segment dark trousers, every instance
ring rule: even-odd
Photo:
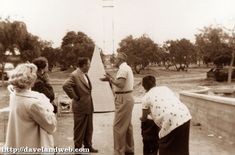
[[[187,122],[180,126],[175,129],[163,138],[159,139],[159,155],[189,155],[189,137],[190,125],[190,121]]]
[[[145,120],[147,121],[141,123],[141,130],[142,128],[141,132],[143,139],[143,155],[157,155],[158,149],[159,149],[158,140],[159,140],[158,135],[160,128],[155,124],[153,120],[147,119],[149,120]]]
[[[74,147],[77,148],[81,148],[83,143],[84,145],[84,147],[88,148],[92,147],[92,143],[93,125],[93,114],[80,114],[74,113]]]

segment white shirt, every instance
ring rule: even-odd
[[[161,87],[154,87],[148,91],[145,95],[142,100],[142,109],[146,109],[150,108],[151,112],[150,115],[158,127],[160,127],[159,138],[161,138],[165,136],[171,132],[173,130],[191,119],[191,117],[190,113],[188,109],[177,97],[168,87],[164,86],[159,86]]]
[[[84,73],[83,76],[88,85],[89,85],[89,83],[86,75]]]
[[[126,80],[124,87],[122,89],[117,87],[115,87],[115,92],[117,92],[128,91],[133,90],[134,80],[134,78],[132,70],[130,66],[128,66],[126,62],[123,62],[119,67],[119,69],[116,76],[116,79],[121,78],[125,78]]]

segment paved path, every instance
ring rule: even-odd
[[[190,155],[235,155],[235,146],[234,142],[229,141],[215,135],[214,135],[203,128],[203,126],[195,126],[191,125],[190,138]],[[100,151],[97,155],[113,155],[113,141],[112,128],[114,113],[112,112],[110,113],[94,113],[94,130],[93,139],[94,147]],[[72,114],[64,114],[58,118],[58,129],[55,135],[55,140],[56,146],[61,147],[69,147],[73,146],[73,118]],[[133,112],[133,116],[132,121],[134,129],[135,153],[137,155],[142,155],[142,139],[141,134],[139,117],[141,116],[141,104],[135,104]],[[61,83],[65,80],[53,80],[53,86],[57,92],[55,92],[59,95],[64,94],[63,90],[61,88]],[[171,83],[169,85],[176,90],[180,90],[182,86],[184,89],[193,87],[191,85],[186,85],[186,83],[181,83],[180,87]],[[168,85],[167,81],[170,79],[163,79],[159,78],[160,84],[162,79],[163,83]],[[136,93],[136,97],[142,94],[142,90],[140,90]],[[3,99],[2,93],[1,91],[0,98]],[[177,77],[176,80],[181,78]],[[138,83],[140,81],[140,77],[139,79]]]
[[[227,141],[220,137],[214,136],[209,132],[205,131],[202,126],[195,126],[191,125],[190,138],[190,155],[235,155],[235,144],[231,142]],[[112,128],[114,113],[113,112],[109,113],[94,113],[94,125],[93,144],[95,148],[99,149],[99,153],[97,155],[113,155],[113,141]],[[73,125],[72,114],[65,114],[61,116],[63,117],[58,117],[58,129],[55,140],[57,146],[64,147],[73,146]],[[142,141],[139,118],[141,114],[141,104],[135,104],[133,112],[133,116],[132,121],[134,129],[135,153],[137,155],[142,155]]]
[[[235,146],[234,142],[226,140],[221,137],[214,135],[203,128],[203,126],[195,126],[191,125],[190,136],[190,155],[235,155]],[[94,130],[93,139],[94,147],[99,149],[101,151],[97,155],[113,155],[113,141],[112,128],[114,113],[113,112],[109,113],[94,113]],[[73,147],[73,118],[72,114],[62,114],[62,116],[58,117],[58,129],[55,135],[55,140],[56,146],[61,147]],[[139,117],[141,116],[141,104],[135,104],[133,112],[133,116],[132,120],[134,131],[135,151],[136,155],[142,155],[142,147],[143,147],[141,134]],[[58,94],[62,94],[64,93],[61,88],[61,80],[53,82],[55,90],[56,88]]]

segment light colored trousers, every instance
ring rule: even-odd
[[[115,97],[115,114],[113,127],[114,145],[114,155],[125,155],[125,153],[134,153],[134,147],[133,130],[132,123],[131,125],[132,113],[134,104],[134,100],[131,92],[126,94],[116,94]]]

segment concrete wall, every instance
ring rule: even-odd
[[[182,92],[181,94],[180,92],[180,97],[181,101],[185,103],[190,110],[192,117],[192,122],[195,123],[200,123],[202,127],[212,132],[218,136],[221,136],[229,140],[234,142],[235,140],[235,99],[233,98],[222,97],[209,95],[190,92]]]

